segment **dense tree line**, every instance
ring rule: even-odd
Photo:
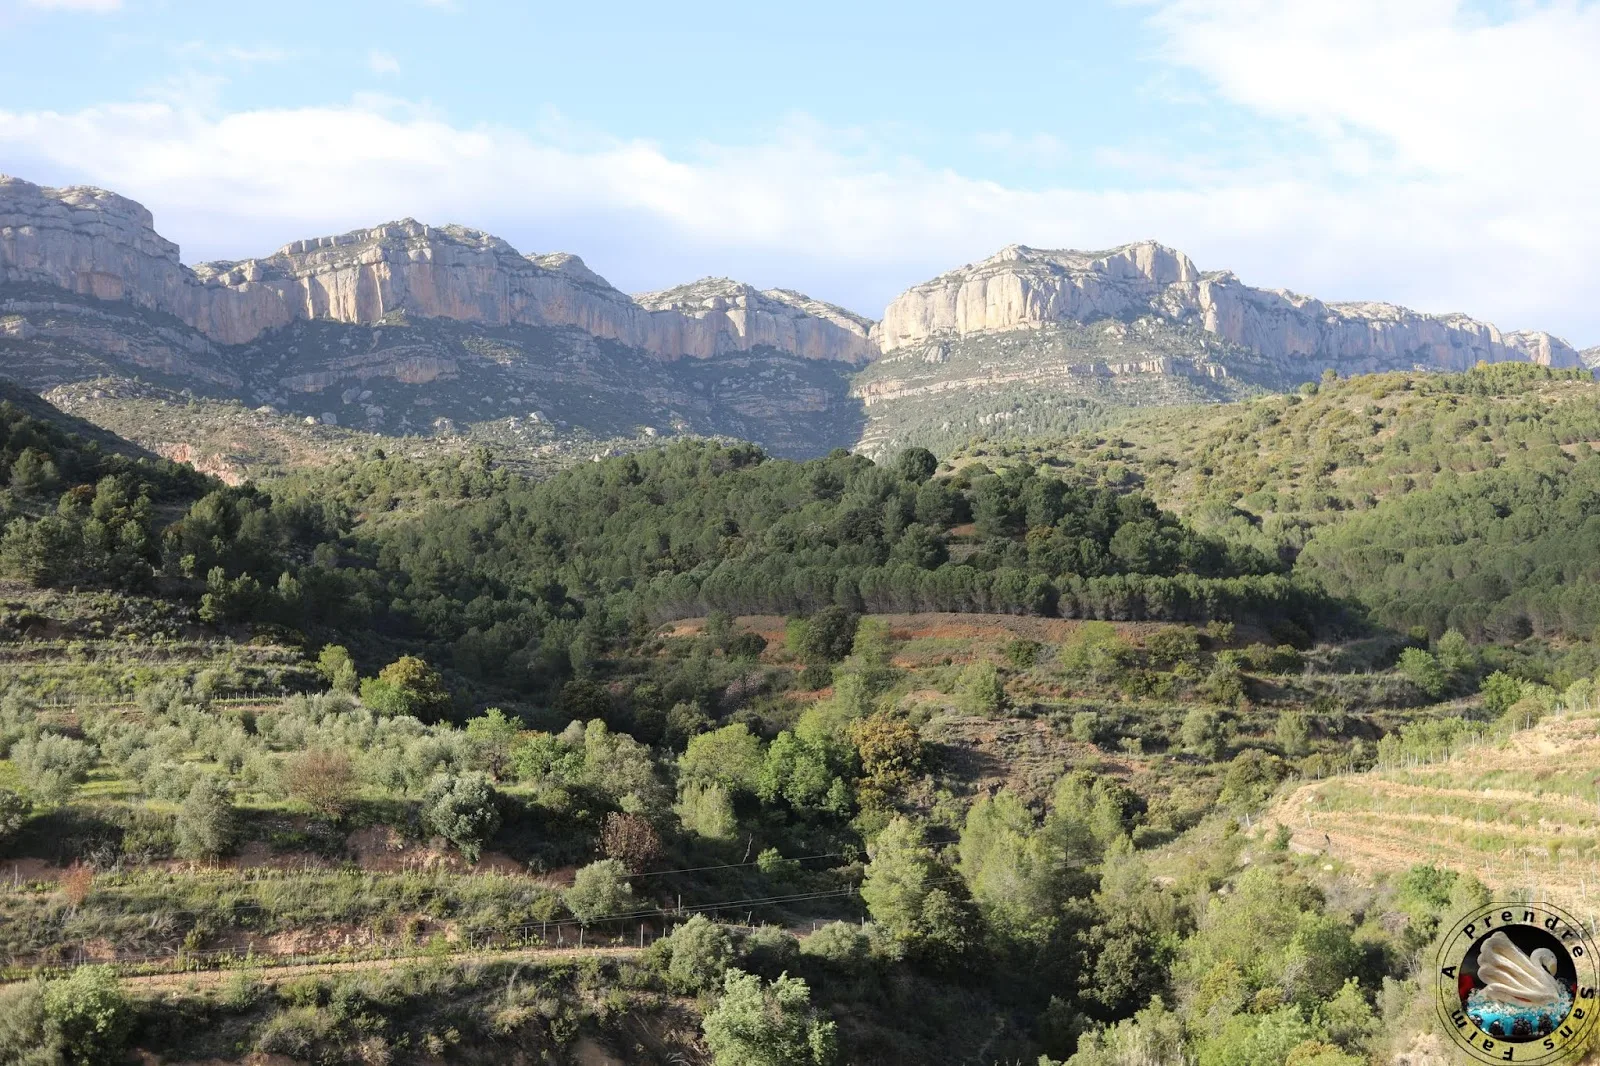
[[[1501,362],[1455,374],[1381,374],[1311,383],[1296,393],[1208,411],[1144,414],[1100,435],[1014,447],[998,444],[973,450],[991,462],[1052,462],[1069,483],[1139,489],[1178,509],[1194,529],[1295,563],[1295,573],[1335,594],[1360,600],[1380,623],[1403,630],[1421,627],[1435,637],[1454,627],[1475,642],[1514,642],[1528,636],[1590,638],[1600,622],[1591,589],[1600,555],[1589,520],[1600,475],[1592,442],[1600,441],[1600,390],[1588,372]]]
[[[187,466],[159,459],[109,451],[8,399],[0,403],[0,570],[39,585],[78,583],[124,589],[146,588],[161,564],[158,512],[165,506],[193,499],[205,491],[209,480]]]
[[[1531,635],[1589,638],[1600,623],[1600,459],[1586,442],[1569,450],[1548,442],[1516,452],[1498,467],[1464,475],[1445,469],[1432,478],[1430,486],[1388,499],[1374,509],[1322,531],[1308,543],[1298,565],[1333,590],[1359,598],[1371,607],[1378,621],[1401,630],[1420,626],[1435,636],[1453,627],[1475,641],[1515,642]]]
[[[807,463],[771,460],[755,446],[692,442],[582,466],[535,484],[495,470],[486,451],[435,465],[398,460],[377,453],[326,474],[302,477],[273,488],[225,487],[156,467],[151,480],[111,462],[86,463],[77,442],[36,430],[16,433],[12,481],[41,505],[14,518],[0,541],[0,570],[35,583],[147,588],[161,575],[189,589],[210,623],[271,622],[308,632],[374,628],[395,638],[450,643],[456,666],[471,674],[511,681],[562,673],[611,645],[666,619],[710,613],[811,613],[833,605],[852,611],[971,611],[1133,619],[1249,618],[1310,625],[1318,597],[1284,578],[1280,562],[1255,550],[1196,532],[1140,495],[1072,485],[1024,467],[995,472],[976,464],[939,479],[932,454],[913,448],[887,466],[842,451]],[[40,481],[22,457],[54,468],[53,480]],[[63,489],[53,513],[43,512],[44,492]],[[181,513],[160,505],[186,494],[194,501]]]

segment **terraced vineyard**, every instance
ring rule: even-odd
[[[1332,859],[1370,873],[1398,873],[1417,863],[1429,863],[1470,874],[1502,892],[1548,898],[1588,916],[1600,906],[1600,716],[1592,711],[1557,716],[1501,740],[1470,745],[1442,762],[1389,767],[1300,785],[1270,815],[1293,830],[1297,850],[1327,853]]]

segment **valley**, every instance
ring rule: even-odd
[[[1334,304],[1250,287],[1149,241],[1095,254],[1013,247],[907,290],[875,321],[799,294],[716,278],[628,297],[568,253],[524,255],[482,231],[404,221],[292,244],[265,258],[185,267],[139,205],[97,189],[50,189],[0,182],[0,521],[0,1063],[579,1063],[1338,1066],[1439,1061],[1440,1026],[1418,963],[1446,923],[1500,893],[1593,908],[1595,816],[1600,391],[1581,354],[1555,337],[1376,304]]]

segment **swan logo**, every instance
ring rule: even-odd
[[[1437,1001],[1446,1030],[1463,1050],[1480,1062],[1550,1066],[1578,1055],[1589,1045],[1595,1020],[1600,1017],[1600,958],[1586,929],[1567,913],[1548,904],[1500,902],[1476,909],[1444,933],[1436,965]]]

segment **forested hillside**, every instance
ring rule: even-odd
[[[1073,1066],[1356,1066],[1436,1053],[1437,1016],[1414,961],[1456,912],[1531,881],[1494,875],[1503,856],[1582,908],[1592,826],[1557,797],[1472,808],[1495,823],[1559,806],[1574,842],[1536,857],[1537,831],[1454,827],[1462,848],[1429,849],[1408,801],[1460,818],[1450,780],[1495,781],[1486,751],[1532,751],[1557,730],[1581,765],[1559,767],[1562,796],[1586,789],[1598,652],[1582,598],[1595,550],[1586,539],[1596,387],[1573,376],[1493,367],[1455,376],[1399,375],[1342,381],[1193,418],[1132,420],[1115,435],[972,449],[946,464],[915,448],[880,464],[841,451],[801,464],[749,446],[686,440],[527,481],[483,449],[424,461],[379,451],[266,483],[234,486],[81,435],[42,406],[0,405],[0,872],[0,1063],[119,1063],[138,1050],[168,1061],[694,1063],[712,1066],[1068,1062]],[[1332,846],[1341,818],[1390,833],[1392,854]]]
[[[1026,457],[1078,485],[1111,485],[1142,492],[1182,514],[1195,529],[1294,563],[1294,573],[1334,594],[1366,603],[1375,621],[1398,630],[1420,627],[1435,638],[1452,627],[1477,640],[1513,642],[1529,635],[1588,639],[1600,618],[1593,608],[1597,556],[1592,516],[1600,471],[1600,387],[1586,374],[1500,363],[1453,375],[1373,375],[1306,386],[1300,393],[1207,410],[1140,415],[1108,433],[1017,446],[977,444],[965,454],[985,462]]]
[[[890,468],[841,452],[805,463],[769,459],[754,447],[691,442],[577,467],[535,484],[495,468],[486,448],[457,461],[425,463],[374,455],[264,488],[222,486],[158,463],[156,482],[79,461],[79,445],[58,434],[56,452],[29,445],[32,421],[15,413],[9,491],[15,511],[0,542],[0,573],[41,587],[94,585],[148,593],[159,583],[198,602],[202,621],[272,623],[309,635],[375,632],[384,639],[444,645],[451,663],[470,676],[525,688],[561,680],[576,644],[587,655],[638,636],[657,622],[709,612],[808,614],[830,604],[852,611],[969,611],[1135,619],[1252,621],[1312,631],[1318,595],[1286,581],[1275,557],[1194,532],[1138,494],[1075,487],[1022,467],[998,474],[970,465],[954,478],[934,478],[937,463],[927,451],[909,450]],[[182,496],[193,502],[180,514],[168,506]]]

